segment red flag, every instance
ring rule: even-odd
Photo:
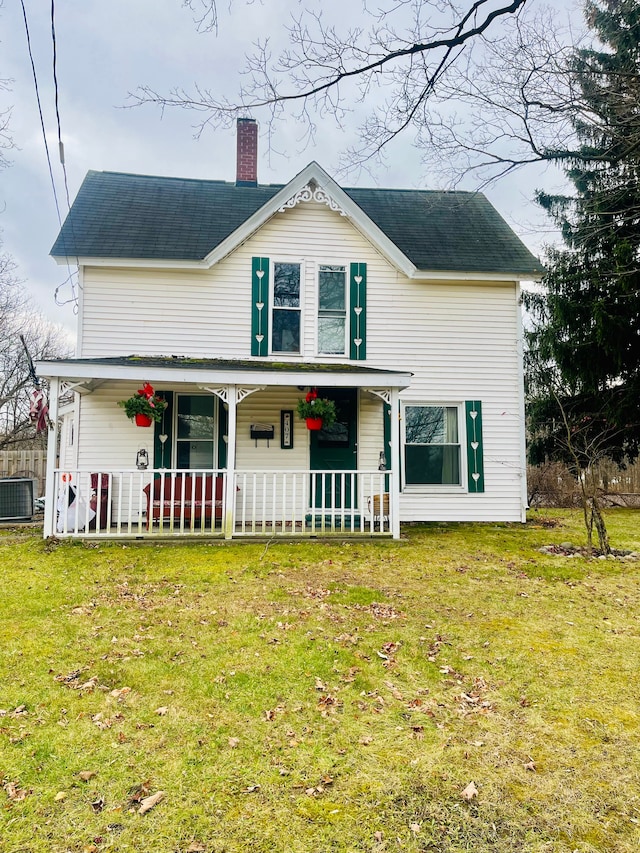
[[[36,388],[31,392],[30,399],[30,421],[36,425],[36,434],[39,434],[47,429],[49,421],[48,416],[48,407],[45,394],[42,390]]]

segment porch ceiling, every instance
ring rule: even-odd
[[[43,378],[59,378],[70,384],[80,393],[89,393],[103,381],[114,380],[159,383],[211,385],[210,384],[260,386],[317,386],[383,388],[403,389],[410,385],[412,374],[406,371],[388,370],[335,362],[321,363],[272,361],[257,359],[230,360],[220,359],[202,359],[177,356],[162,356],[152,357],[131,355],[120,357],[39,361],[36,366],[38,375]]]

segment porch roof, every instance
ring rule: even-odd
[[[68,359],[36,362],[37,374],[43,378],[59,378],[70,384],[80,393],[89,393],[106,381],[113,380],[159,383],[210,385],[288,386],[316,386],[390,388],[402,389],[410,386],[412,374],[408,371],[386,370],[341,362],[289,362],[258,359],[213,359],[176,356],[143,356],[129,355],[116,357]]]

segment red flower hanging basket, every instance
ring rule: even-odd
[[[307,429],[314,431],[321,430],[323,425],[323,418],[316,418],[306,417],[306,423]]]
[[[135,424],[140,427],[150,427],[153,421],[151,417],[142,413],[135,413]]]

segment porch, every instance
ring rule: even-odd
[[[49,436],[44,536],[122,537],[199,536],[223,538],[289,536],[399,536],[399,391],[411,383],[408,373],[349,364],[134,357],[106,359],[76,359],[39,363],[38,369],[50,382],[50,414],[52,426]],[[134,427],[117,404],[143,381],[151,383],[168,403],[154,429]],[[332,427],[310,432],[295,416],[296,402],[311,386],[336,403],[337,421]]]
[[[399,534],[398,505],[391,498],[395,476],[392,471],[366,470],[315,470],[259,471],[178,469],[89,471],[55,469],[54,492],[57,501],[47,503],[44,535],[66,538],[107,539],[128,538],[143,539],[189,537],[229,539],[254,538],[300,538],[334,536],[390,537]]]

